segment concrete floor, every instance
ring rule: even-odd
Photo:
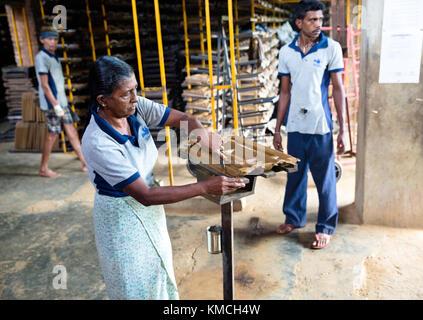
[[[319,251],[308,249],[313,238],[318,202],[316,190],[311,179],[309,183],[308,218],[307,226],[286,236],[277,235],[274,230],[284,219],[281,210],[286,174],[280,173],[269,179],[259,178],[256,187],[256,194],[247,198],[247,205],[243,211],[234,213],[235,277],[235,299],[423,299],[423,248],[423,229],[400,229],[358,224],[350,209],[354,198],[354,158],[343,158],[344,172],[338,185],[338,202],[341,209],[339,225],[335,236],[328,247]],[[0,143],[0,183],[2,190],[0,197],[0,299],[108,299],[98,262],[92,224],[93,188],[75,156],[56,153],[51,156],[50,167],[63,175],[54,179],[41,178],[37,174],[41,154],[10,153],[13,143]],[[175,272],[181,299],[222,299],[222,256],[208,254],[205,230],[208,225],[220,224],[220,208],[210,201],[198,197],[190,200],[166,206],[168,227],[173,247]],[[177,185],[194,182],[194,178],[187,171],[184,162],[174,163],[175,181]],[[155,169],[155,177],[167,183],[167,159],[160,157]],[[65,267],[67,276],[66,289],[55,289],[53,285],[64,270],[52,272],[57,264]],[[258,217],[261,228],[253,231],[249,227],[252,217]]]

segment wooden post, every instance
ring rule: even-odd
[[[223,273],[223,296],[224,300],[234,300],[234,268],[233,245],[233,202],[231,201],[221,206],[222,235],[222,251]]]
[[[332,38],[340,43],[342,48],[344,49],[347,47],[346,30],[346,17],[345,0],[331,0],[331,6],[332,24],[331,22],[332,28]],[[336,31],[338,26],[340,27],[340,31]]]

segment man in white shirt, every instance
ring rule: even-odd
[[[297,228],[305,227],[306,221],[307,175],[309,167],[316,185],[319,197],[319,207],[315,239],[311,248],[318,249],[324,248],[329,242],[337,224],[338,214],[336,195],[336,185],[331,111],[328,100],[328,87],[331,80],[333,87],[333,97],[340,127],[337,139],[337,153],[342,154],[345,150],[344,118],[345,102],[345,93],[343,88],[341,72],[344,68],[342,50],[339,43],[325,36],[321,31],[324,6],[320,1],[306,1],[302,0],[297,6],[295,14],[295,23],[300,31],[291,43],[287,44],[280,49],[278,73],[281,78],[281,87],[278,108],[276,130],[273,142],[275,149],[282,150],[282,138],[279,130],[284,119],[286,123],[288,153],[300,159],[297,172],[289,173],[285,193],[283,211],[286,217],[285,223],[279,226],[276,231],[281,234],[286,234]]]

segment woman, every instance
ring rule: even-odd
[[[167,229],[165,215],[162,204],[172,203],[208,193],[213,194],[225,194],[244,186],[242,180],[223,177],[215,177],[202,182],[180,186],[162,187],[152,187],[153,181],[152,172],[158,153],[147,126],[170,126],[179,127],[180,121],[188,121],[188,128],[190,132],[195,129],[199,134],[200,143],[215,152],[219,152],[222,141],[219,135],[209,135],[196,118],[189,115],[137,96],[137,82],[132,68],[123,61],[115,57],[105,56],[96,61],[90,71],[91,109],[91,119],[82,139],[82,151],[85,158],[90,178],[96,189],[94,208],[94,222],[96,245],[108,295],[112,299],[179,299],[173,269],[171,245]]]

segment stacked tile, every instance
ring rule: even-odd
[[[17,121],[15,131],[14,144],[15,150],[39,152],[43,148],[45,140],[47,134],[47,130],[44,113],[40,109],[38,104],[39,98],[32,92],[27,92],[22,94],[21,102],[22,108],[22,120]],[[52,150],[59,150],[59,141],[57,138]]]
[[[255,91],[251,91],[244,94],[240,93],[242,101],[256,98],[263,98],[274,97],[278,95],[279,83],[277,80],[277,76],[278,56],[279,41],[276,37],[277,28],[269,28],[268,31],[256,31],[253,36],[252,40],[256,37],[260,42],[262,54],[259,58],[259,62],[256,66],[254,72],[258,73],[258,77],[252,81],[241,81],[241,87],[245,87],[252,86],[254,81],[259,84],[260,88]],[[251,125],[266,124],[270,119],[274,110],[274,103],[265,103],[267,104],[247,105],[241,106],[241,112],[256,111],[261,112],[260,116],[253,117],[249,117],[241,119],[242,125],[246,126]],[[261,134],[262,136],[264,134],[265,128],[263,128]],[[247,68],[243,71],[247,71],[248,65]]]
[[[13,137],[13,131],[18,121],[22,119],[22,95],[27,92],[33,93],[37,91],[34,86],[34,67],[27,67],[7,66],[2,68],[2,75],[3,85],[5,89],[5,98],[7,109],[7,118],[9,122],[11,130],[11,134]]]

